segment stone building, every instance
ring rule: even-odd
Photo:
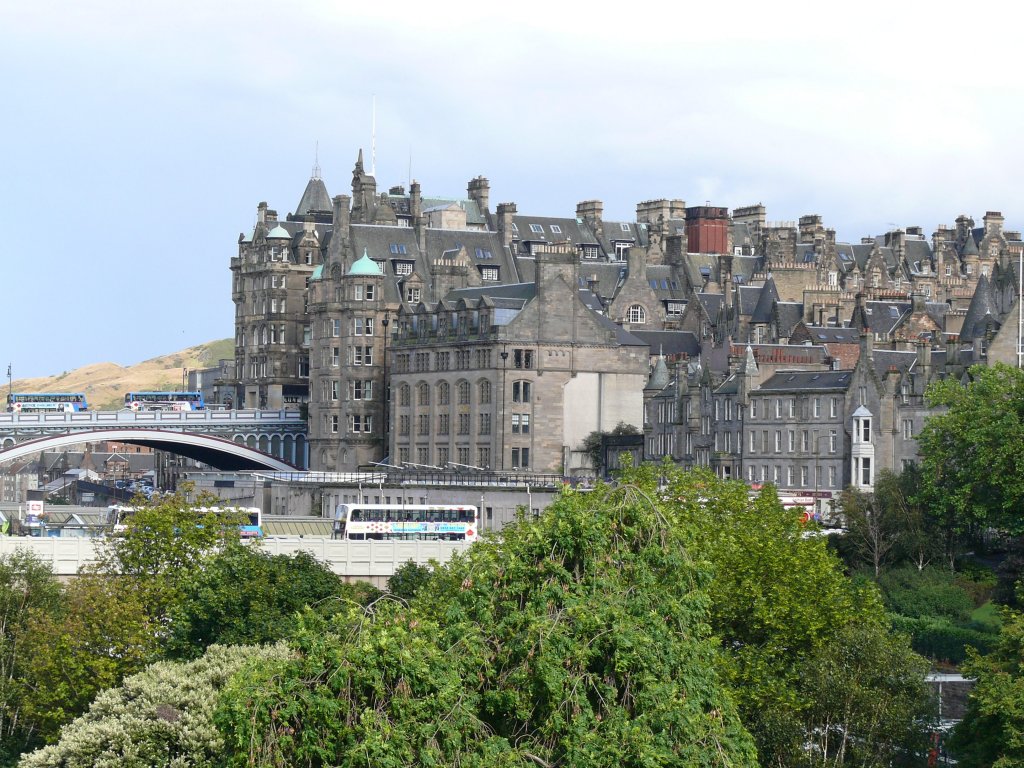
[[[433,467],[457,466],[563,474],[589,470],[577,449],[590,431],[608,431],[621,422],[640,426],[642,415],[642,389],[647,377],[648,346],[595,310],[596,300],[589,290],[579,287],[579,253],[568,245],[534,249],[535,281],[531,283],[455,290],[440,302],[400,309],[392,344],[390,454],[392,462]]]
[[[611,430],[620,420],[643,426],[645,455],[713,468],[723,476],[829,492],[850,482],[870,488],[880,468],[898,468],[913,455],[924,415],[923,388],[938,376],[959,376],[970,363],[1016,359],[1017,259],[1024,245],[998,212],[986,212],[982,228],[965,215],[926,238],[921,227],[908,227],[844,244],[816,213],[792,222],[770,222],[761,203],[734,211],[708,205],[688,208],[682,200],[647,200],[637,205],[635,221],[607,221],[601,200],[580,201],[573,216],[521,214],[514,202],[491,207],[488,179],[478,176],[468,181],[465,197],[427,197],[417,182],[379,192],[360,155],[353,168],[351,193],[330,198],[316,169],[295,211],[283,219],[261,202],[252,234],[241,236],[231,264],[236,315],[236,368],[217,384],[238,405],[273,408],[293,403],[308,404],[311,468],[350,471],[377,462],[572,473],[585,471],[578,447],[590,430]],[[827,403],[826,416],[816,416],[815,397]],[[762,410],[781,401],[783,416]]]

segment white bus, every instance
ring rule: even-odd
[[[401,505],[352,503],[338,505],[335,516],[332,538],[357,541],[374,540],[428,540],[477,541],[479,536],[477,507],[462,505]]]

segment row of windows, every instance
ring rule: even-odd
[[[453,351],[441,351],[435,352],[423,351],[412,353],[405,352],[394,354],[394,373],[401,373],[457,370],[484,369],[491,369],[493,360],[492,349],[460,349]],[[514,369],[533,369],[534,364],[533,350],[515,350],[511,355]],[[503,352],[502,362],[504,366],[510,354]]]
[[[251,341],[255,345],[282,344],[286,343],[286,324],[272,325],[262,325],[252,329]],[[245,347],[248,339],[245,329],[239,329],[236,340],[237,346]]]
[[[512,434],[530,434],[531,414],[514,413],[510,417]],[[486,436],[492,434],[492,415],[488,413],[478,413],[476,435]],[[431,434],[431,415],[424,413],[416,416],[416,435],[425,436]],[[460,413],[456,415],[457,435],[468,435],[471,431],[471,413]],[[436,435],[450,435],[451,421],[451,415],[447,413],[437,414],[437,424]],[[399,414],[398,419],[398,434],[404,437],[410,435],[413,420],[409,414]]]
[[[747,482],[772,483],[779,487],[790,488],[807,488],[811,485],[810,479],[815,471],[820,472],[819,476],[815,481],[815,485],[824,489],[835,489],[839,488],[837,467],[833,465],[817,468],[807,465],[791,465],[787,466],[777,465],[761,465],[747,464]]]
[[[459,335],[489,330],[490,312],[474,310],[472,311],[461,311],[430,313],[417,313],[407,316],[402,322],[399,328],[399,337],[404,338],[429,337],[432,333],[438,336]]]
[[[350,433],[357,434],[369,434],[373,432],[373,415],[360,415],[356,414],[349,417],[348,429]],[[336,415],[324,416],[325,430],[333,434],[339,433],[340,418]]]
[[[759,399],[751,398],[749,402],[749,418],[754,419],[759,418],[759,411],[762,418],[771,418],[773,413],[776,419],[797,417],[797,398],[766,398]],[[823,397],[813,397],[805,400],[809,405],[811,418],[821,418],[823,413]],[[839,413],[839,397],[829,397],[828,400],[829,418],[837,418]],[[732,420],[732,400],[726,400],[725,413],[725,420]],[[715,400],[715,419],[719,419],[719,401]],[[737,408],[737,416],[741,409]],[[802,416],[806,417],[806,411]]]
[[[427,466],[431,465],[432,459],[436,459],[436,463],[442,467],[450,462],[449,446],[437,446],[432,457],[430,446],[419,446],[415,449],[416,463]],[[491,457],[491,451],[489,446],[479,446],[476,450],[476,466],[482,469],[490,469]],[[471,457],[471,446],[456,446],[456,463],[469,466]],[[410,448],[405,445],[397,448],[397,459],[400,464],[411,463]]]
[[[772,433],[768,430],[749,430],[748,435],[748,447],[749,453],[769,453],[773,451],[777,453],[818,453],[822,451],[821,444],[827,444],[827,452],[834,455],[838,450],[838,430],[832,428],[827,435],[811,435],[810,430],[787,430],[784,434],[783,430],[775,430],[771,440]],[[719,434],[715,434],[716,446]],[[730,433],[726,433],[727,440]]]
[[[286,306],[287,302],[285,297],[268,297],[257,298],[256,294],[252,294],[250,303],[251,309],[251,314],[267,315],[269,310],[269,314],[278,314],[287,312]]]
[[[373,400],[374,381],[355,380],[348,382],[348,395],[350,400],[357,400],[368,401]],[[323,379],[321,383],[321,402],[338,402],[343,382],[334,379]]]
[[[449,405],[451,400],[451,384],[443,381],[434,386],[437,405]],[[488,380],[482,380],[477,385],[478,405],[487,405],[491,403],[492,395],[492,385]],[[416,387],[416,401],[418,406],[429,406],[431,402],[431,386],[425,382],[420,382]],[[455,387],[458,405],[468,405],[470,401],[470,383],[464,380],[456,383]],[[398,405],[404,407],[410,406],[412,398],[412,387],[407,384],[403,384],[398,387],[397,396]]]

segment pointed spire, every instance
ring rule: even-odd
[[[967,237],[963,245],[962,256],[976,256],[980,255],[972,232],[968,232]]]
[[[670,378],[668,368],[663,355],[659,355],[656,362],[645,389],[657,390],[659,391],[665,388],[669,383]]]
[[[361,172],[363,169],[363,151],[360,147],[358,154],[356,165],[356,169]]]
[[[748,344],[746,348],[746,353],[742,371],[746,375],[754,375],[758,373],[758,368],[754,354],[751,345]]]

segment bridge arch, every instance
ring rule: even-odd
[[[109,441],[138,444],[186,456],[223,471],[255,470],[294,471],[296,467],[283,459],[255,449],[256,437],[250,434],[245,445],[220,437],[205,434],[137,427],[116,427],[118,428],[96,429],[51,435],[11,445],[11,439],[4,439],[0,451],[0,463],[25,457],[46,450],[57,449],[88,442]]]

